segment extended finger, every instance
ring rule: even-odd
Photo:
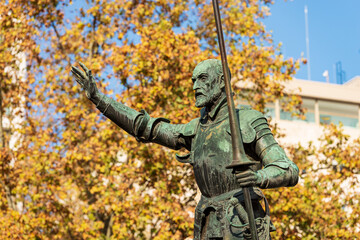
[[[248,170],[247,171],[235,174],[236,176],[236,178],[244,178],[245,177],[254,175],[254,173],[252,171]]]
[[[83,63],[79,62],[80,65],[85,72],[87,76],[89,74],[89,70]]]
[[[84,86],[84,83],[81,78],[78,78],[80,77],[75,74],[77,73],[74,73],[76,82],[82,87]]]
[[[71,71],[74,76],[75,76],[75,79],[82,87],[84,83],[84,79],[81,78],[77,72],[72,69]]]
[[[87,78],[82,71],[77,68],[73,66],[72,67],[72,72],[77,74],[80,78],[84,80],[87,79]]]
[[[255,182],[256,181],[256,177],[252,176],[249,177],[243,178],[240,179],[238,177],[237,180],[239,183],[251,182]]]
[[[92,75],[92,71],[90,69],[88,73],[89,79],[90,82],[94,82],[94,79]]]
[[[77,71],[76,72],[76,68],[72,66],[71,71],[73,75],[75,75],[76,78],[79,78],[80,77]]]

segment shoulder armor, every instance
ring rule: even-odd
[[[249,108],[242,108],[238,110],[238,114],[240,117],[240,122],[246,122],[250,124],[254,123],[256,120],[261,119],[266,119],[262,113],[256,110]]]
[[[250,108],[243,107],[239,109],[238,108],[237,112],[240,122],[240,127],[241,133],[243,140],[244,143],[251,143],[255,140],[256,136],[255,125],[257,125],[263,123],[267,123],[267,121],[263,114],[261,112],[254,110]]]
[[[189,123],[185,124],[183,129],[180,132],[181,135],[189,137],[190,136],[194,136],[196,134],[197,126],[198,128],[200,118],[196,118],[192,120]]]

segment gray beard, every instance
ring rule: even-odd
[[[211,101],[212,105],[216,104],[220,97],[222,92],[221,90],[220,90],[216,92],[213,96]]]
[[[206,96],[206,100],[204,101],[200,104],[196,103],[199,101],[196,101],[195,106],[199,108],[204,107],[208,108],[206,109],[211,109],[216,103],[217,105],[217,103],[221,96],[222,92],[220,89],[216,89],[219,91],[212,91],[215,93],[211,96]]]

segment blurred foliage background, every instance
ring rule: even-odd
[[[103,92],[137,110],[144,109],[155,117],[166,117],[174,123],[185,123],[198,116],[200,112],[194,106],[191,75],[195,65],[206,58],[219,58],[211,1],[160,0],[106,1],[7,0],[0,3],[0,82],[0,239],[184,239],[192,237],[196,187],[191,167],[175,161],[174,152],[154,144],[140,144],[99,114],[77,85],[70,73],[70,66],[80,61],[92,69]],[[278,230],[272,235],[274,239],[355,239],[359,231],[359,194],[355,191],[357,182],[354,174],[358,174],[360,165],[360,140],[350,141],[340,127],[329,125],[320,141],[320,146],[293,146],[288,148],[289,156],[300,167],[301,179],[297,187],[265,190],[271,206],[272,219]],[[281,98],[284,102],[283,109],[301,117],[304,113],[299,96],[285,96],[283,82],[290,81],[302,60],[284,59],[279,44],[273,43],[271,34],[265,30],[262,20],[268,16],[273,2],[269,0],[249,0],[247,4],[241,1],[225,0],[220,3],[229,62],[234,84],[238,81],[245,80],[253,82],[253,87],[245,92],[233,85],[236,97],[243,98],[255,109],[264,111],[266,104]]]

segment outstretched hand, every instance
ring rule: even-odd
[[[250,169],[248,169],[248,170],[237,173],[235,173],[236,178],[238,183],[239,183],[240,187],[252,187],[259,186],[262,180],[260,174]]]
[[[85,65],[80,62],[79,63],[84,72],[73,66],[72,65],[71,71],[74,75],[77,82],[78,82],[85,92],[87,97],[90,99],[95,97],[98,93],[98,90],[94,79],[91,72]]]

